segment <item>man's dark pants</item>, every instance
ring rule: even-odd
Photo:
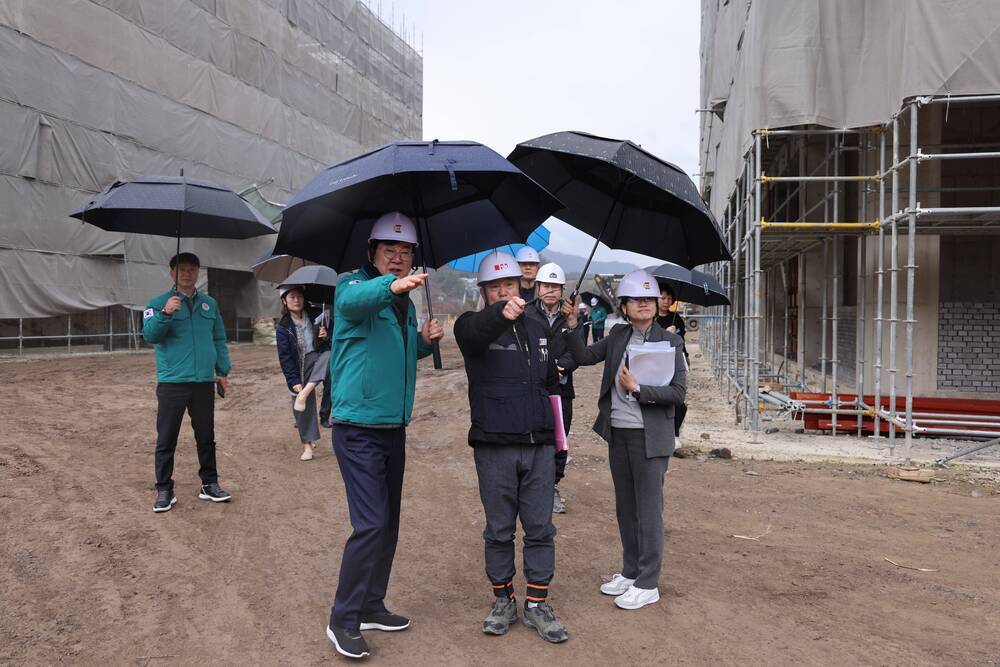
[[[320,421],[329,421],[332,410],[332,390],[330,370],[328,366],[325,380],[324,378],[319,414]]]
[[[344,548],[337,590],[330,617],[330,624],[357,632],[363,614],[387,611],[384,602],[398,538],[401,494],[405,464],[405,428],[374,429],[334,423],[332,433],[333,447],[345,486],[351,524],[354,529]]]
[[[525,577],[528,583],[547,585],[554,575],[554,542],[556,530],[552,522],[553,496],[551,483],[554,475],[554,460],[552,445],[520,445],[476,444],[473,450],[486,522],[484,533],[486,575],[493,584],[509,583],[515,574],[515,548],[514,539],[518,517],[523,529],[523,564]]]
[[[561,401],[564,431],[568,438],[571,426],[573,411],[573,399],[568,397],[562,397]],[[568,456],[568,450],[563,450],[555,452],[555,484],[558,485],[565,475],[565,469]]]
[[[172,478],[175,451],[184,413],[188,411],[196,442],[200,467],[199,474],[203,485],[218,482],[214,436],[214,382],[199,382],[171,383],[164,382],[156,384],[157,406],[157,441],[155,453],[156,490],[170,490],[174,487]]]

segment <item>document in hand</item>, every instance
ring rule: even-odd
[[[628,345],[627,351],[629,369],[640,385],[655,386],[661,386],[669,384],[673,378],[675,363],[675,348],[667,341]]]
[[[561,397],[556,395],[550,395],[549,398],[553,413],[554,423],[555,447],[556,451],[568,451],[568,446],[567,435],[564,430]]]

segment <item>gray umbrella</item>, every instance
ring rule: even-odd
[[[279,288],[290,286],[301,286],[305,293],[306,300],[315,303],[327,304],[333,301],[335,288],[338,280],[338,273],[329,267],[318,265],[309,265],[298,269],[281,281]]]
[[[296,270],[306,266],[314,265],[314,263],[291,255],[276,255],[269,253],[255,261],[251,269],[257,279],[265,282],[280,283]]]

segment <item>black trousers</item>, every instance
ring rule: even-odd
[[[573,398],[562,397],[561,400],[564,430],[568,438],[571,426],[573,411]],[[565,475],[565,469],[568,456],[568,450],[555,452],[555,484],[558,485]]]
[[[170,490],[174,487],[172,477],[177,440],[185,411],[189,414],[196,442],[200,468],[199,475],[203,484],[210,484],[218,481],[214,435],[214,382],[158,383],[156,388],[157,402],[157,440],[155,452],[155,464],[156,486],[157,490]]]
[[[319,417],[321,421],[329,421],[332,410],[332,390],[330,370],[328,364],[326,375],[323,384],[322,395],[319,412]]]
[[[353,631],[358,631],[362,613],[387,611],[384,603],[398,539],[401,495],[405,464],[405,428],[375,429],[339,424],[334,424],[332,432],[333,447],[345,486],[351,524],[354,529],[344,548],[336,594],[330,617],[330,624]]]
[[[594,343],[598,342],[604,338],[604,328],[603,326],[599,328],[595,327],[592,327],[592,331],[593,339]]]

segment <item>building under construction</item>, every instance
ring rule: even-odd
[[[803,2],[788,0],[702,0],[701,186],[736,260],[712,268],[729,291],[733,304],[720,318],[707,320],[702,342],[718,378],[754,433],[760,429],[761,416],[773,410],[804,419],[807,430],[880,434],[908,447],[914,434],[980,438],[1000,437],[1000,90],[1000,4],[991,0]]]
[[[390,141],[422,137],[422,58],[409,42],[358,0],[1,0],[0,5],[0,285],[0,354],[60,345],[70,350],[136,347],[136,310],[169,286],[166,264],[174,252],[173,239],[105,232],[67,216],[109,184],[141,175],[185,175],[222,184],[250,198],[272,217],[280,210],[267,202],[284,202],[326,166]],[[201,288],[217,297],[231,337],[247,339],[251,318],[277,310],[273,289],[258,285],[248,267],[273,246],[274,236],[244,241],[184,240],[182,249],[198,253],[203,265]]]

